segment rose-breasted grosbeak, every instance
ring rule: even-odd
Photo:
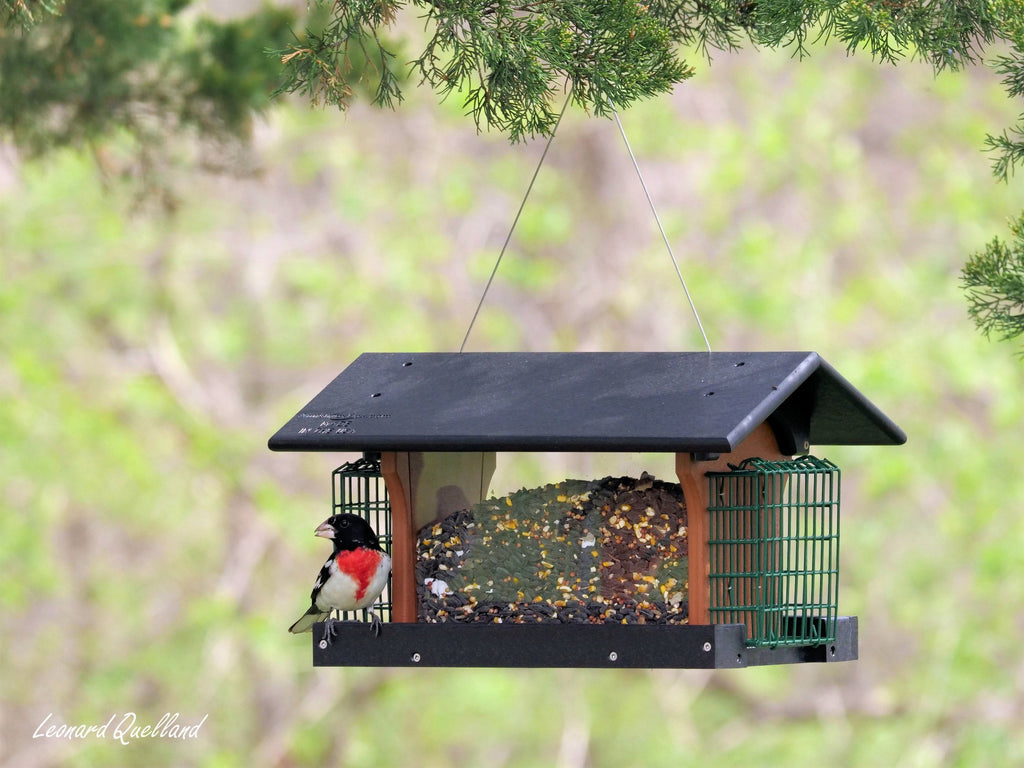
[[[333,540],[333,552],[321,569],[311,593],[311,606],[304,615],[289,628],[290,633],[310,632],[317,621],[325,620],[324,640],[329,643],[334,633],[332,610],[349,611],[365,608],[374,602],[387,584],[391,566],[391,559],[381,548],[377,535],[364,519],[356,515],[344,513],[330,517],[314,530],[315,535]],[[381,619],[371,610],[371,625],[375,635],[380,635]]]

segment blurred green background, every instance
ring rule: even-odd
[[[903,448],[815,448],[844,468],[841,613],[860,616],[860,661],[838,665],[721,671],[457,670],[312,669],[309,636],[290,636],[326,550],[310,533],[330,509],[330,471],[350,455],[270,454],[266,439],[361,351],[449,351],[457,349],[543,145],[510,145],[498,135],[477,135],[459,107],[419,91],[394,114],[357,105],[345,116],[282,100],[258,123],[253,147],[227,162],[236,173],[210,172],[200,151],[161,169],[176,201],[165,208],[138,202],[130,177],[103,172],[111,160],[68,149],[34,161],[0,145],[0,652],[0,766],[397,766],[1015,766],[1024,764],[1024,478],[1020,467],[1024,369],[1012,345],[989,343],[973,330],[958,283],[959,267],[1024,206],[1024,186],[996,184],[981,149],[986,133],[1000,133],[1017,115],[992,73],[981,68],[935,78],[924,63],[889,67],[826,50],[801,63],[783,53],[718,54],[673,95],[624,112],[623,119],[715,350],[815,349],[901,425],[910,437]],[[467,350],[693,350],[703,346],[614,123],[575,112],[566,116],[475,329]],[[665,476],[666,457],[556,456],[503,457],[493,491],[644,466]],[[192,741],[31,738],[40,722],[101,724],[130,711],[145,725],[176,711],[188,725],[209,717]]]

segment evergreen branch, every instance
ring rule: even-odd
[[[0,25],[7,26],[14,22],[18,24],[22,29],[27,29],[37,24],[47,17],[57,16],[62,13],[64,3],[63,0],[0,0]]]
[[[1018,164],[1024,164],[1024,127],[1015,126],[997,136],[988,135],[985,140],[986,151],[998,153],[992,163],[992,169],[995,176],[1006,183]],[[1020,118],[1024,122],[1024,115]]]
[[[768,47],[794,47],[794,55],[802,58],[807,56],[806,42],[812,29],[818,28],[816,39],[825,39],[834,34],[839,15],[829,13],[831,4],[815,3],[806,3],[799,0],[766,0],[760,0],[755,11],[753,33],[755,41]]]
[[[999,55],[989,62],[989,66],[1002,77],[1002,83],[1010,98],[1024,98],[1024,3],[1019,0],[1006,0],[1009,5],[1000,7],[1004,13],[1011,13],[1009,17],[1004,16],[1000,22],[1001,26],[1011,38],[1011,50],[1009,55]],[[1017,125],[1006,130],[998,136],[988,135],[985,140],[986,151],[993,152],[997,155],[992,163],[992,169],[995,176],[1006,183],[1018,164],[1024,164],[1024,113],[1018,119]]]
[[[1010,39],[1021,24],[1024,0],[646,0],[430,0],[410,0],[423,14],[428,37],[420,54],[409,65],[444,99],[457,91],[479,130],[491,127],[506,133],[512,141],[547,131],[554,125],[553,95],[568,83],[576,104],[599,115],[608,113],[610,103],[624,106],[667,91],[693,73],[677,54],[678,45],[694,45],[709,59],[713,49],[734,49],[746,41],[769,47],[791,47],[798,57],[808,56],[810,43],[834,40],[851,52],[866,50],[877,60],[893,63],[912,56],[929,60],[937,71],[959,68],[976,60],[982,47],[996,38]],[[346,109],[357,83],[374,80],[373,102],[390,105],[402,98],[394,56],[381,41],[381,34],[406,4],[404,0],[319,0],[313,5],[329,15],[320,32],[307,30],[305,37],[280,53],[287,77],[279,92],[302,91],[316,104],[331,103]],[[1024,67],[1018,57],[997,60],[1011,95],[1024,91]]]
[[[402,97],[394,69],[396,56],[382,42],[380,32],[391,25],[405,2],[401,0],[317,0],[315,10],[326,13],[328,18],[321,30],[312,25],[306,28],[304,39],[296,38],[296,42],[284,49],[269,52],[279,57],[284,69],[284,79],[273,95],[300,92],[316,106],[330,104],[343,110],[347,108],[354,92],[353,84],[361,83],[369,74],[376,78],[376,86],[372,89],[374,103],[391,106]],[[353,57],[353,42],[361,55]],[[319,14],[313,13],[313,22]]]
[[[173,170],[183,147],[217,146],[219,150],[241,147],[248,137],[253,115],[266,107],[278,74],[277,67],[262,54],[262,49],[280,39],[294,17],[286,10],[268,7],[253,15],[223,21],[181,12],[187,4],[181,0],[120,0],[114,4],[81,0],[39,3],[0,0],[0,22],[11,22],[12,27],[0,26],[0,140],[11,142],[29,157],[68,147],[91,152],[103,176],[128,178],[140,204],[162,201],[169,209],[175,199]],[[31,28],[24,29],[27,16],[19,20],[4,14],[16,6],[32,14]],[[116,138],[118,153],[108,152],[110,138]]]
[[[650,14],[663,22],[674,40],[684,45],[696,47],[706,59],[710,61],[712,50],[734,50],[740,47],[743,40],[750,41],[758,4],[756,0],[652,0],[648,5]]]
[[[1002,76],[1002,82],[1010,98],[1017,98],[1024,97],[1024,56],[1018,49],[1013,56],[997,56],[988,64],[996,73]]]
[[[1001,340],[1010,340],[1024,334],[1024,213],[1010,227],[1014,242],[1006,243],[996,238],[982,252],[972,256],[962,270],[961,283],[967,295],[969,315],[984,335],[989,338],[993,333]]]
[[[457,91],[479,129],[495,128],[506,133],[512,141],[551,131],[556,118],[552,106],[555,93],[569,83],[577,103],[602,115],[613,102],[625,106],[641,98],[664,92],[693,73],[674,54],[676,39],[668,25],[635,0],[413,0],[423,11],[430,34],[420,55],[409,63],[443,99]],[[285,68],[285,79],[277,93],[300,92],[317,105],[333,104],[345,110],[353,93],[353,87],[371,72],[376,83],[373,102],[389,105],[403,97],[393,67],[395,57],[381,42],[380,34],[404,4],[398,0],[321,0],[316,6],[330,15],[321,29],[309,29],[289,47],[276,52]]]

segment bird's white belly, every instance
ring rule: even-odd
[[[338,572],[336,568],[332,568],[332,575],[322,586],[316,600],[317,608],[325,612],[335,609],[344,611],[353,610],[358,607],[356,597],[358,587],[354,580],[342,573]]]
[[[390,572],[390,558],[384,556],[368,583],[366,589],[360,594],[359,585],[354,579],[338,569],[333,561],[328,565],[331,575],[322,586],[316,600],[316,607],[325,612],[332,610],[350,611],[367,607],[375,601],[385,586]]]

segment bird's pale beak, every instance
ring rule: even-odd
[[[332,539],[335,537],[335,532],[333,527],[326,521],[315,529],[314,536]]]

